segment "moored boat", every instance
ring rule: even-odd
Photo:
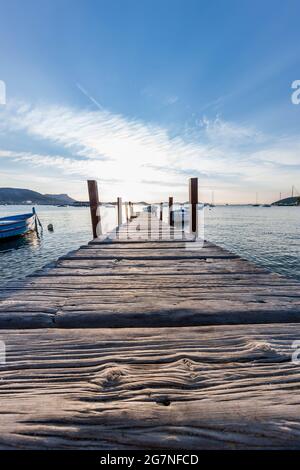
[[[189,208],[187,207],[180,207],[174,209],[173,214],[174,222],[177,227],[180,226],[184,227],[183,226],[188,223],[189,219]]]
[[[4,241],[11,238],[15,237],[19,237],[36,230],[36,226],[37,218],[34,207],[31,213],[9,216],[0,218],[0,241]]]

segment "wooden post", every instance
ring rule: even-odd
[[[126,201],[125,205],[125,209],[126,221],[127,223],[129,219],[128,216],[128,204]]]
[[[129,202],[129,216],[130,220],[132,219],[133,215],[133,203],[131,202]]]
[[[190,232],[195,233],[197,232],[198,225],[197,221],[198,215],[198,178],[190,178],[189,181],[189,192],[190,214]]]
[[[151,211],[151,206],[149,206],[150,208],[150,210],[148,210],[148,241],[151,240],[151,219],[152,221],[151,216],[152,212]]]
[[[163,221],[163,204],[161,201],[160,206],[160,216],[159,220],[162,221]]]
[[[122,225],[122,199],[123,198],[119,197],[117,199],[117,206],[118,222],[118,226]]]
[[[169,197],[169,224],[172,228],[174,225],[174,214],[172,209],[173,203],[173,197]]]
[[[181,207],[181,214],[182,218],[181,222],[182,236],[184,236],[185,222],[184,204],[182,204]]]
[[[94,180],[88,180],[88,191],[89,195],[90,209],[92,225],[93,238],[97,238],[98,234],[97,233],[97,226],[98,228],[99,234],[101,234],[101,225],[97,225],[101,223],[101,218],[99,212],[98,214],[99,199],[97,182]]]

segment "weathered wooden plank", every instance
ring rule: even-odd
[[[152,231],[151,233],[147,231],[133,231],[125,230],[127,231],[122,231],[116,234],[117,235],[113,234],[108,237],[102,237],[96,240],[102,242],[114,243],[112,242],[119,243],[119,244],[124,243],[132,242],[136,243],[148,241],[156,242],[157,243],[161,241],[165,243],[175,241],[194,241],[195,237],[194,236],[190,236],[180,231],[171,231],[167,230],[163,231]]]
[[[153,248],[167,248],[170,246],[178,247],[183,246],[194,243],[194,238],[190,240],[175,240],[171,239],[143,240],[134,240],[136,239],[129,240],[105,239],[95,239],[89,242],[87,246],[92,247],[96,247],[100,245],[103,248],[112,248],[116,246],[121,248],[125,246],[132,247],[147,247],[149,246]],[[204,246],[218,246],[213,243],[206,240],[204,242]]]
[[[116,247],[112,244],[87,245],[84,247],[82,247],[78,250],[71,252],[72,254],[80,253],[84,254],[86,257],[88,253],[92,257],[94,253],[108,253],[112,252],[117,254],[125,252],[129,254],[139,252],[142,254],[149,255],[149,252],[156,253],[168,253],[170,252],[175,255],[177,254],[179,255],[186,252],[188,253],[197,251],[200,252],[208,253],[233,254],[223,248],[212,245],[206,245],[202,246],[202,244],[190,243],[190,242],[186,245],[182,244],[178,247],[169,244],[168,247],[145,247],[144,242],[141,247],[134,246],[133,248],[127,244],[125,244],[121,247],[117,246]]]
[[[174,259],[171,264],[168,260],[144,260],[144,266],[154,266],[159,267],[163,266],[172,268],[178,266],[183,266],[192,267],[199,266],[201,263],[204,267],[206,263],[210,263],[215,265],[222,264],[228,266],[234,266],[237,262],[241,266],[246,266],[258,269],[258,268],[266,270],[266,268],[255,264],[239,257],[236,257],[231,260],[227,261],[226,258],[214,259],[201,259],[196,261],[187,259]],[[90,265],[90,266],[94,266],[93,263],[95,261],[95,265],[108,266],[112,267],[116,266],[117,262],[109,259],[104,262],[98,263],[97,260],[92,259],[86,260]],[[130,267],[140,266],[143,260],[137,261],[125,260],[118,262],[118,266],[132,266]],[[57,266],[70,264],[69,265],[77,266],[74,262],[72,264],[68,259],[66,255],[63,259],[59,258],[55,264]],[[78,258],[78,266],[82,263],[82,259]],[[54,265],[52,263],[52,268]]]
[[[39,311],[43,308],[50,313],[55,312],[59,306],[76,305],[82,308],[87,308],[87,306],[93,304],[100,308],[106,304],[117,305],[121,302],[134,302],[144,306],[146,301],[153,303],[154,290],[146,288],[137,290],[130,292],[124,289],[117,289],[115,292],[115,300],[112,296],[112,289],[108,288],[100,291],[96,289],[82,289],[77,291],[72,291],[72,295],[70,295],[70,290],[64,288],[58,289],[55,288],[51,289],[41,289],[38,291],[27,290],[16,293],[12,296],[2,300],[0,307],[0,312],[20,310],[30,310],[34,307],[35,311]],[[218,301],[223,300],[238,301],[246,303],[253,302],[261,303],[274,302],[278,300],[282,303],[291,304],[300,299],[300,295],[296,288],[292,289],[283,289],[278,292],[273,288],[263,287],[256,290],[243,285],[240,289],[230,286],[227,288],[222,287],[214,288],[208,287],[201,290],[193,288],[188,290],[180,289],[175,297],[171,289],[162,289],[158,290],[155,298],[159,301],[167,301],[171,297],[172,303],[181,301],[185,299],[188,301],[198,301],[198,310],[201,311],[202,301],[213,300]]]
[[[230,259],[223,258],[219,259],[208,258],[196,260],[184,259],[172,260],[172,264],[167,260],[130,260],[126,259],[118,260],[99,260],[95,259],[83,260],[79,259],[73,260],[67,259],[59,260],[55,265],[56,269],[66,268],[70,271],[72,269],[86,269],[93,273],[97,268],[105,272],[110,272],[117,271],[123,274],[132,272],[137,273],[146,271],[152,274],[161,274],[166,273],[171,276],[174,273],[179,272],[183,274],[188,273],[193,274],[214,272],[218,273],[229,272],[257,272],[270,273],[265,268],[256,265],[240,258]]]
[[[220,265],[218,269],[213,266],[206,267],[202,269],[196,265],[194,270],[173,268],[171,266],[165,268],[161,267],[156,268],[151,266],[147,267],[143,266],[131,267],[122,266],[102,267],[102,263],[98,263],[93,268],[83,265],[83,267],[77,265],[73,266],[60,264],[49,270],[41,270],[27,276],[31,278],[49,276],[63,277],[65,276],[70,277],[74,276],[81,277],[95,277],[99,276],[106,277],[116,277],[137,279],[142,277],[145,279],[160,278],[170,280],[172,277],[180,279],[185,278],[186,282],[194,279],[216,276],[220,277],[224,275],[229,276],[251,276],[260,274],[265,276],[266,271],[255,267],[252,269],[242,265],[240,270],[234,268],[234,266],[229,265],[225,267]]]
[[[222,288],[232,292],[232,288],[237,292],[245,290],[255,291],[259,292],[261,290],[280,294],[281,292],[295,294],[299,294],[299,283],[292,280],[283,280],[270,277],[266,277],[262,274],[252,273],[242,273],[238,275],[233,273],[225,274],[216,274],[212,273],[195,275],[195,279],[188,275],[184,276],[176,275],[170,276],[166,279],[166,275],[160,276],[134,276],[129,274],[121,277],[117,274],[114,276],[109,275],[71,276],[44,276],[31,278],[25,284],[19,283],[19,287],[15,286],[11,288],[11,292],[25,292],[31,290],[35,292],[40,289],[42,291],[57,289],[58,291],[71,289],[76,290],[91,290],[95,289],[104,290],[115,288],[116,291],[123,290],[131,291],[142,289],[152,291],[156,289],[162,290],[179,289],[180,292],[186,291],[192,294],[194,290],[201,292],[214,290],[217,294]],[[4,293],[10,289],[4,289]]]
[[[208,327],[169,329],[42,330],[1,332],[0,339],[7,343],[7,363],[0,367],[1,412],[0,417],[0,449],[7,449],[205,449],[300,449],[299,420],[300,413],[299,394],[300,368],[291,362],[292,343],[300,337],[300,325],[266,325],[226,327]]]
[[[190,297],[201,297],[206,292],[213,294],[224,293],[224,295],[234,293],[238,294],[249,293],[265,294],[269,295],[299,297],[299,286],[291,284],[282,285],[278,283],[273,284],[266,282],[261,283],[259,287],[256,286],[255,281],[251,282],[249,280],[235,281],[234,279],[227,282],[221,280],[209,280],[203,286],[201,283],[191,282],[189,286],[185,287],[183,282],[166,283],[162,284],[159,281],[150,283],[144,282],[105,282],[101,283],[94,282],[80,281],[72,283],[70,279],[66,282],[58,283],[55,277],[51,277],[52,283],[42,283],[40,278],[38,284],[29,285],[26,289],[20,289],[21,292],[33,292],[32,297],[36,295],[38,289],[45,294],[48,290],[53,290],[69,292],[73,290],[75,294],[86,293],[86,295],[93,294],[94,289],[98,291],[98,295],[105,295],[107,290],[109,296],[114,289],[118,295],[122,293],[141,297],[148,292],[154,297],[157,290],[158,296],[165,292],[166,296],[170,296],[174,299],[183,295]]]
[[[134,301],[125,303],[121,306],[115,304],[108,306],[91,305],[77,306],[63,306],[59,312],[55,315],[54,322],[57,327],[71,328],[90,327],[130,327],[134,325],[138,327],[190,326],[201,325],[275,323],[300,322],[300,301],[289,302],[278,299],[274,302],[270,299],[262,303],[260,299],[247,301],[235,299],[221,299],[203,300],[199,307],[199,302],[185,299],[173,301],[170,308],[170,299],[157,299],[152,305],[148,300],[146,304]]]
[[[109,251],[116,250],[136,250],[134,249],[143,250],[161,250],[188,249],[189,247],[193,249],[194,242],[181,242],[175,241],[167,243],[163,241],[160,243],[149,241],[150,242],[141,241],[140,243],[136,243],[136,240],[131,243],[117,243],[116,241],[113,243],[106,243],[100,242],[98,243],[92,242],[79,248],[83,249],[94,250],[94,249],[109,250]],[[205,242],[203,245],[204,248],[208,248],[221,249],[212,243]]]
[[[83,259],[87,260],[92,259],[99,259],[108,260],[113,259],[118,260],[127,259],[138,260],[142,259],[149,260],[153,259],[166,260],[191,259],[203,259],[207,258],[218,259],[235,259],[239,256],[228,252],[215,250],[206,250],[184,250],[177,252],[169,250],[161,251],[156,250],[150,253],[145,250],[144,252],[137,250],[130,252],[129,250],[117,251],[110,253],[105,250],[80,250],[66,256],[63,256],[59,259]]]
[[[87,298],[84,303],[75,300],[69,304],[59,303],[55,312],[47,306],[45,313],[42,306],[38,307],[24,304],[5,308],[0,313],[0,328],[35,328],[39,327],[72,328],[106,328],[142,327],[176,327],[204,325],[225,325],[300,322],[300,300],[293,298],[247,298],[230,296],[222,298],[217,297],[199,300],[194,300],[184,297],[170,300],[170,296],[159,297],[148,296],[143,300],[133,296],[127,299],[120,296],[117,303],[104,302],[104,298],[96,303],[89,302]]]

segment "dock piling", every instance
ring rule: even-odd
[[[192,233],[196,233],[197,231],[198,208],[198,178],[190,178],[189,181],[189,193],[190,215],[190,232]]]
[[[129,203],[129,219],[131,220],[133,217],[133,205],[131,201]]]
[[[173,197],[169,197],[169,224],[172,228],[174,225],[174,220],[173,203]]]
[[[98,234],[101,234],[101,219],[100,214],[98,210],[99,204],[99,197],[97,181],[93,180],[88,180],[88,188],[90,207],[91,219],[92,225],[93,239],[97,238]]]
[[[118,226],[122,225],[122,199],[123,198],[119,197],[117,199],[117,204]]]

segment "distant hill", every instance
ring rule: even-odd
[[[0,204],[43,204],[47,205],[70,204],[77,202],[66,194],[52,195],[48,194],[44,195],[38,192],[26,189],[14,188],[0,188]]]
[[[289,198],[282,199],[275,202],[271,205],[282,206],[291,206],[300,205],[300,197],[287,197]]]
[[[53,200],[54,198],[60,204],[73,204],[71,203],[77,202],[67,194],[60,194],[56,195],[52,194],[45,194],[44,196]]]

